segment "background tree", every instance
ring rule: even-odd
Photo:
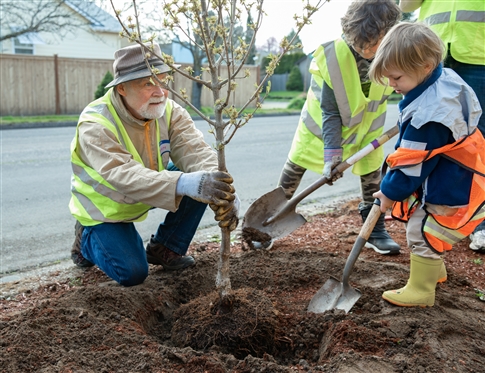
[[[79,27],[86,28],[90,28],[90,23],[76,16],[72,10],[75,9],[81,12],[86,12],[93,19],[100,18],[100,22],[107,17],[111,17],[98,7],[94,6],[94,0],[0,0],[0,21],[2,32],[0,36],[0,42],[27,34],[43,32],[53,33],[62,38],[69,33],[76,31]]]
[[[253,23],[253,20],[250,12],[249,12],[247,17],[246,24],[246,31],[244,36],[246,45],[251,45],[251,47],[248,52],[248,55],[246,60],[246,64],[252,65],[256,64],[256,59],[255,61],[256,53],[256,45],[255,43],[251,44],[251,41],[255,33],[252,27]]]
[[[152,68],[152,79],[169,86],[171,93],[184,101],[202,117],[211,127],[211,131],[215,136],[219,171],[227,171],[225,155],[225,148],[237,131],[246,124],[261,105],[258,101],[263,85],[274,72],[283,55],[292,50],[294,40],[288,40],[286,36],[280,43],[281,53],[271,57],[271,61],[266,68],[267,73],[243,107],[237,108],[230,104],[230,99],[236,92],[239,79],[249,76],[249,70],[243,70],[243,66],[253,45],[264,16],[263,5],[265,0],[254,0],[250,2],[243,0],[186,0],[162,1],[165,20],[164,27],[172,31],[177,30],[196,48],[200,49],[207,60],[207,68],[203,68],[209,75],[209,79],[204,79],[191,68],[181,69],[175,66],[173,57],[164,53],[160,56],[155,55],[180,74],[202,85],[212,92],[214,113],[213,119],[205,115],[189,101],[184,89],[179,92],[172,90],[169,84],[173,77],[169,75],[161,82],[156,75],[158,71]],[[230,229],[222,226],[220,256],[216,281],[216,286],[219,292],[221,306],[231,307],[230,296],[231,286],[229,272],[230,244]],[[144,47],[148,55],[155,54],[145,42],[152,43],[156,38],[156,34],[146,39],[141,36],[139,15],[136,5],[136,0],[133,0],[134,16],[129,16],[124,23],[121,18],[121,12],[115,10],[123,30],[122,35],[138,43]],[[250,26],[254,33],[249,45],[243,38],[238,46],[233,44],[233,37],[236,25],[241,22],[242,12],[249,13],[255,8],[256,14],[254,21]],[[295,15],[296,36],[305,25],[310,23],[310,17],[327,1],[317,0],[315,5],[310,4],[310,0],[303,1],[304,14],[300,16]],[[247,108],[252,102],[256,102],[254,112],[243,115],[243,110]],[[190,24],[191,33],[186,33],[186,22]],[[225,18],[229,17],[229,28]],[[223,43],[218,43],[219,38]]]
[[[290,73],[288,77],[288,80],[286,84],[286,89],[290,91],[297,91],[302,92],[303,90],[303,82],[302,75],[298,66],[293,66]]]
[[[306,54],[302,52],[296,52],[298,53],[285,54],[281,59],[278,65],[274,70],[274,74],[283,74],[290,73],[292,69],[295,65],[297,61],[306,56]],[[262,69],[266,69],[269,64],[271,63],[272,59],[271,55],[264,57],[262,64]]]
[[[105,95],[106,93],[109,89],[105,88],[107,84],[109,84],[114,78],[110,71],[107,71],[101,82],[98,86],[95,92],[95,97],[93,98],[97,99]]]
[[[298,36],[293,28],[287,36],[288,40],[292,40],[294,37],[294,43],[295,47],[292,51],[288,52],[291,54],[300,53],[304,53],[303,51],[303,47],[302,42],[299,36],[299,34]]]
[[[267,54],[277,54],[281,52],[281,48],[279,43],[277,39],[275,37],[271,37],[267,39],[265,43],[258,48],[259,51],[266,55]]]

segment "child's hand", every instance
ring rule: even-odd
[[[386,212],[387,209],[392,207],[392,206],[394,202],[395,201],[391,200],[384,195],[380,189],[379,191],[373,194],[374,199],[375,198],[377,198],[381,201],[380,208],[381,212]]]

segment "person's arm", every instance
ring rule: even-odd
[[[416,166],[399,170],[390,170],[384,177],[381,182],[381,191],[387,198],[393,201],[402,201],[414,193],[424,183],[426,179],[438,164],[440,157],[434,157]],[[418,129],[408,124],[399,143],[401,147],[418,149],[419,150],[429,150],[439,148],[449,143],[451,131],[440,123],[433,122],[429,122]]]
[[[331,176],[332,169],[342,161],[342,157],[343,151],[341,146],[342,138],[342,122],[334,92],[324,80],[320,100],[320,105],[322,112],[322,138],[324,146],[324,164],[323,175],[329,179]]]
[[[83,122],[79,128],[79,144],[77,151],[84,163],[96,171],[111,185],[119,192],[125,196],[127,203],[140,202],[156,207],[172,211],[177,210],[181,197],[176,197],[176,188],[181,172],[173,171],[162,171],[152,170],[137,162],[129,152],[118,141],[115,135],[104,126],[93,122]]]
[[[399,6],[402,12],[406,13],[415,11],[417,9],[422,5],[423,1],[424,0],[400,0],[399,2]]]
[[[196,128],[194,123],[188,112],[174,102],[169,132],[171,148],[171,158],[176,166],[184,171],[179,180],[176,191],[178,195],[186,195],[202,202],[208,203],[215,214],[215,220],[219,222],[219,227],[228,227],[231,232],[237,227],[240,201],[232,185],[233,180],[230,174],[218,171],[217,154],[205,141],[202,132]],[[204,197],[198,195],[205,190]],[[208,198],[212,202],[207,202]]]
[[[322,92],[320,100],[320,106],[322,110],[322,138],[325,148],[340,148],[342,140],[342,123],[340,114],[333,89],[328,86],[325,81],[323,83]]]
[[[198,171],[218,171],[217,155],[214,149],[210,145],[205,142],[202,132],[196,128],[194,122],[187,111],[179,105],[174,102],[169,130],[170,148],[171,146],[170,158],[177,167],[184,172],[188,173]]]

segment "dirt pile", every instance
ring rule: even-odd
[[[362,296],[349,313],[337,310],[316,314],[305,311],[309,301],[331,275],[340,278],[345,261],[361,227],[360,217],[356,211],[357,201],[350,201],[339,209],[309,218],[309,222],[289,236],[276,242],[270,251],[242,251],[240,243],[234,243],[231,260],[231,281],[234,292],[233,309],[227,312],[219,311],[215,289],[218,252],[217,243],[196,243],[190,249],[196,258],[197,266],[181,271],[167,272],[153,265],[146,283],[136,287],[124,288],[112,282],[95,267],[85,271],[73,269],[68,277],[15,294],[4,295],[0,302],[0,371],[5,373],[30,372],[173,372],[177,373],[326,372],[480,372],[485,365],[485,302],[480,301],[475,290],[485,288],[484,256],[468,250],[468,241],[461,242],[445,258],[449,280],[437,286],[436,306],[426,309],[402,308],[391,305],[381,299],[382,291],[403,286],[408,278],[409,255],[402,223],[386,221],[389,232],[403,248],[399,256],[385,257],[365,248],[356,264],[350,278],[352,286],[361,290]]]

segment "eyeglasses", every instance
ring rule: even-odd
[[[353,49],[357,52],[362,55],[366,55],[368,54],[375,55],[379,46],[380,42],[376,42],[378,43],[369,44],[362,46],[351,45]]]

